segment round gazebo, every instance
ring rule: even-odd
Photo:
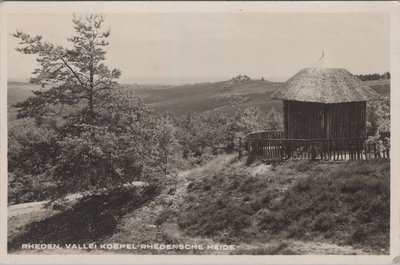
[[[272,95],[272,99],[278,99],[283,100],[284,126],[284,138],[289,139],[341,138],[366,137],[366,101],[381,100],[381,96],[345,69],[335,68],[308,68],[303,69],[283,84],[281,88]]]
[[[341,68],[304,68],[286,82],[272,95],[272,99],[283,100],[284,126],[283,132],[252,134],[248,136],[250,155],[284,159],[291,156],[296,149],[308,150],[312,147],[315,153],[322,158],[339,159],[355,158],[362,159],[362,150],[366,135],[366,101],[382,100],[381,96],[348,71]],[[275,137],[267,137],[272,134]]]

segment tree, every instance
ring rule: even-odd
[[[379,135],[380,132],[385,132],[390,131],[390,99],[388,97],[381,101],[373,101],[367,103],[367,131],[371,134],[375,135],[375,134]]]
[[[276,130],[282,127],[282,120],[279,114],[273,106],[267,116],[267,125],[268,129],[272,130]]]
[[[174,125],[172,120],[169,116],[165,116],[158,119],[158,127],[157,125],[158,133],[158,147],[157,149],[160,154],[160,160],[158,164],[161,165],[163,171],[165,175],[169,175],[176,174],[178,168],[182,161],[182,151],[178,142],[177,135],[177,129]]]
[[[101,30],[105,18],[101,15],[90,15],[83,18],[74,17],[72,21],[76,34],[67,40],[72,44],[72,48],[66,48],[43,41],[41,36],[32,36],[17,30],[14,36],[20,39],[21,46],[17,50],[24,54],[32,54],[37,56],[38,66],[31,81],[36,84],[40,84],[45,89],[34,92],[34,96],[16,105],[19,119],[34,119],[38,127],[52,130],[49,139],[36,139],[33,144],[14,145],[13,159],[10,163],[18,176],[35,175],[46,181],[50,178],[58,186],[56,197],[72,192],[93,191],[122,186],[136,179],[151,179],[161,172],[157,166],[161,156],[156,148],[159,143],[159,133],[157,133],[157,120],[138,97],[131,90],[118,86],[117,81],[121,73],[118,69],[109,70],[104,63],[110,31]],[[35,165],[34,173],[28,165]],[[66,114],[61,116],[63,110]]]
[[[35,96],[21,103],[15,105],[19,109],[18,118],[30,117],[35,118],[38,122],[42,122],[51,115],[59,114],[54,107],[57,106],[59,111],[63,110],[64,105],[74,105],[81,104],[80,112],[85,121],[90,123],[94,122],[96,109],[95,105],[104,99],[115,85],[121,73],[118,69],[109,70],[104,63],[106,51],[104,49],[108,44],[107,40],[110,35],[110,30],[106,31],[101,30],[105,18],[101,15],[90,15],[83,18],[75,16],[72,20],[76,34],[67,40],[72,44],[72,48],[67,48],[49,43],[42,40],[42,36],[32,36],[19,30],[13,36],[19,39],[21,47],[16,50],[24,54],[32,54],[37,55],[38,68],[35,69],[33,73],[35,77],[31,79],[32,83],[41,85],[43,87],[50,86],[48,90],[34,92]]]
[[[202,113],[191,113],[184,118],[178,125],[179,126],[178,137],[179,142],[183,149],[183,154],[184,158],[188,158],[189,156],[193,156],[199,158],[203,156],[204,152],[209,152],[214,155],[226,150],[227,144],[228,126],[229,120],[227,113],[220,111],[206,111]]]
[[[229,136],[230,146],[232,150],[239,151],[239,156],[243,147],[246,135],[253,132],[262,131],[266,129],[266,119],[265,115],[259,108],[253,107],[247,107],[247,108],[236,111],[234,117],[229,126]]]

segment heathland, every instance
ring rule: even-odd
[[[170,254],[386,254],[389,250],[390,162],[387,158],[368,161],[315,161],[295,159],[310,153],[316,148],[295,150],[288,160],[273,164],[269,161],[248,159],[245,152],[246,135],[258,131],[282,129],[281,102],[271,100],[271,95],[281,84],[263,79],[253,80],[243,74],[226,81],[175,86],[151,85],[119,85],[121,70],[106,66],[107,47],[111,30],[101,29],[106,17],[100,14],[72,17],[73,36],[67,39],[68,45],[62,46],[49,43],[40,36],[18,30],[11,35],[18,40],[17,52],[35,57],[37,64],[30,79],[36,86],[20,82],[8,82],[8,250],[13,253],[83,254],[100,252]],[[390,149],[390,98],[390,73],[358,76],[385,98],[367,105],[366,126],[368,135],[366,152],[374,153]],[[173,250],[126,249],[118,250],[56,248],[44,251],[40,246],[91,243],[157,245],[206,245],[214,248]],[[36,250],[26,250],[26,244],[38,244]]]
[[[241,137],[241,125],[255,128],[280,127],[281,102],[270,100],[270,94],[281,84],[262,80],[248,80],[237,82],[232,81],[174,86],[157,86],[123,85],[142,98],[144,103],[158,115],[169,113],[177,119],[172,121],[178,145],[174,150],[181,154],[182,149],[189,151],[184,158],[179,159],[171,153],[169,159],[175,166],[165,168],[165,176],[157,182],[141,179],[117,189],[99,190],[93,193],[72,193],[61,200],[51,201],[54,184],[45,179],[33,176],[17,181],[11,175],[9,186],[9,207],[8,248],[12,253],[34,253],[33,251],[21,250],[21,244],[28,242],[62,244],[74,243],[78,244],[93,243],[177,244],[234,245],[235,250],[189,250],[185,251],[111,250],[116,253],[135,254],[272,254],[387,254],[389,250],[390,160],[332,162],[326,161],[291,160],[276,164],[267,164],[262,161],[248,161],[245,156],[240,158],[235,151],[235,137]],[[16,111],[12,105],[28,98],[37,87],[24,83],[9,82],[8,92],[9,132],[27,120],[15,120]],[[389,80],[366,81],[374,90],[384,96],[390,95]],[[74,250],[60,249],[56,253],[86,253],[87,250]],[[37,253],[54,253],[49,249]],[[90,249],[89,254],[103,251]],[[277,112],[273,115],[266,115],[273,109]],[[232,129],[237,133],[229,137]]]
[[[180,85],[150,85],[124,84],[123,86],[133,90],[139,96],[148,107],[160,112],[171,112],[180,116],[193,112],[197,112],[225,110],[232,112],[239,108],[250,107],[258,107],[264,111],[268,111],[274,106],[278,112],[281,112],[281,102],[276,100],[271,100],[270,96],[282,83],[263,80],[250,80],[234,84],[231,80],[218,82]],[[32,90],[40,89],[40,87],[26,82],[11,82],[8,83],[8,96],[9,118],[12,122],[15,116],[15,110],[11,105],[24,100],[32,95]],[[381,95],[386,97],[390,97],[390,80],[374,80],[370,81],[363,81]]]

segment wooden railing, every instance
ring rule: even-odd
[[[245,136],[248,138],[259,139],[283,139],[284,137],[284,131],[282,130],[272,130],[268,131],[264,131],[252,133],[251,133]]]
[[[382,138],[390,138],[390,131],[387,131],[383,132],[379,132],[379,136]],[[369,133],[371,132],[367,133],[367,136],[374,136],[377,134],[375,133]]]
[[[265,158],[269,160],[285,160],[290,158],[307,159],[336,160],[345,160],[383,158],[389,158],[389,152],[388,133],[381,134],[380,142],[368,142],[366,137],[352,138],[318,139],[283,139],[283,131],[270,131],[268,132],[260,132],[247,135],[246,142],[246,146],[249,156]]]

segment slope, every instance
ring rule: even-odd
[[[282,83],[257,80],[247,80],[234,84],[229,80],[220,82],[208,83],[201,83],[175,86],[149,85],[123,85],[134,90],[138,96],[140,96],[146,104],[157,112],[171,112],[179,116],[193,112],[202,112],[208,110],[233,111],[243,107],[252,106],[260,107],[263,111],[269,111],[270,107],[274,107],[281,112],[281,101],[277,100],[271,100],[270,96]],[[9,121],[15,120],[15,111],[11,105],[24,100],[32,95],[32,90],[38,89],[38,87],[27,83],[19,82],[8,82],[8,89]],[[390,80],[365,81],[365,82],[381,95],[386,96],[390,96]]]

